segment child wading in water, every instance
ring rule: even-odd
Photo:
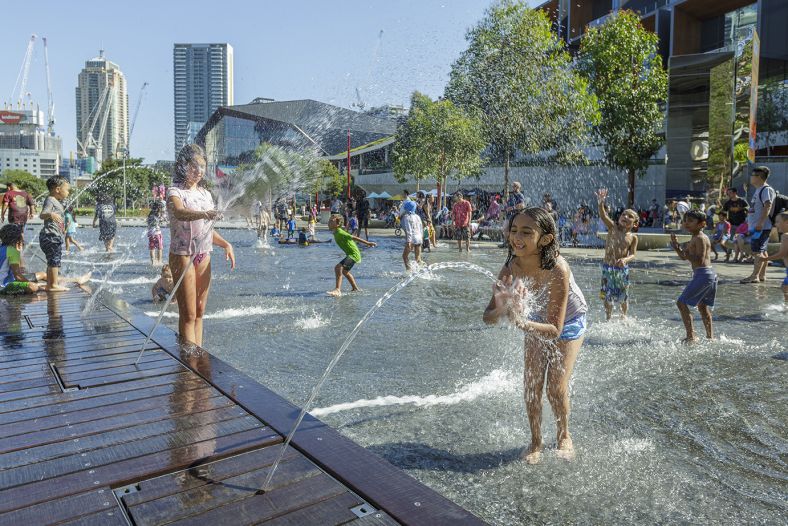
[[[371,247],[375,247],[376,243],[367,241],[358,237],[352,235],[340,227],[343,217],[338,215],[334,215],[329,219],[328,226],[329,230],[333,232],[335,241],[339,247],[343,250],[346,255],[335,267],[336,284],[335,289],[327,292],[328,295],[337,297],[341,296],[341,287],[343,275],[351,285],[353,291],[360,291],[353,276],[350,272],[354,265],[361,261],[361,254],[355,242],[359,242]]]
[[[630,275],[629,263],[635,258],[638,240],[637,235],[632,232],[634,226],[638,220],[637,213],[629,208],[620,214],[617,225],[610,218],[605,207],[605,200],[608,193],[607,189],[599,189],[596,194],[598,201],[599,215],[608,230],[605,246],[605,253],[602,268],[602,280],[600,292],[600,297],[604,302],[607,320],[611,318],[615,302],[619,303],[623,317],[628,313],[628,290],[630,283],[629,273]]]
[[[785,266],[786,276],[782,283],[782,291],[784,295],[784,301],[787,308],[788,306],[788,212],[781,212],[776,216],[775,225],[782,235],[780,247],[777,253],[762,259],[761,256],[756,255],[755,258],[761,258],[764,264],[768,264],[767,261],[782,260]]]
[[[176,160],[172,186],[167,191],[167,207],[170,221],[171,235],[169,261],[175,283],[186,273],[176,293],[179,313],[179,335],[182,344],[188,342],[201,346],[203,338],[203,315],[207,302],[211,276],[210,253],[213,244],[223,248],[232,268],[235,269],[235,258],[232,245],[213,230],[212,223],[220,214],[214,207],[213,199],[210,193],[200,185],[205,173],[205,154],[201,147],[188,143],[181,149]]]
[[[682,226],[693,236],[685,247],[680,246],[674,232],[671,236],[671,245],[681,259],[690,261],[693,272],[693,277],[676,302],[686,329],[686,338],[682,341],[689,343],[697,340],[693,327],[692,316],[688,306],[697,306],[709,340],[713,338],[713,327],[711,310],[715,301],[718,278],[711,266],[711,244],[709,239],[703,231],[706,221],[706,217],[704,213],[698,210],[690,210],[683,215]]]
[[[522,454],[523,459],[531,465],[541,461],[543,445],[541,430],[542,394],[546,382],[547,395],[556,419],[558,456],[570,461],[574,456],[574,447],[567,427],[570,408],[568,385],[578,353],[584,339],[587,305],[565,259],[560,256],[556,227],[550,213],[540,208],[529,208],[515,213],[508,225],[509,257],[499,273],[499,281],[493,286],[493,296],[483,315],[484,322],[492,325],[504,316],[525,333],[525,400],[531,432],[531,444]],[[528,319],[522,319],[525,294],[545,297],[537,310],[528,314]]]

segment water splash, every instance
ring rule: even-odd
[[[267,490],[275,472],[304,416],[312,405],[323,384],[359,332],[364,323],[394,295],[424,273],[431,273],[438,270],[451,269],[475,271],[489,278],[494,282],[497,281],[497,277],[489,271],[477,265],[465,262],[442,262],[429,265],[412,274],[404,280],[388,290],[359,321],[343,343],[326,368],[324,372],[314,387],[309,397],[303,406],[291,430],[288,434],[272,466],[262,487],[263,493]]]

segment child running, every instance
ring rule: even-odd
[[[70,244],[73,244],[81,252],[83,249],[81,245],[75,240],[75,236],[78,224],[75,217],[74,207],[70,206],[66,209],[65,216],[65,248],[66,252],[69,252]]]
[[[712,270],[710,257],[711,245],[709,239],[703,231],[706,223],[706,216],[701,210],[688,210],[682,218],[682,225],[692,236],[686,247],[680,246],[675,233],[671,233],[671,245],[681,259],[690,261],[693,272],[693,277],[676,302],[686,330],[686,337],[682,342],[689,343],[697,341],[693,326],[692,315],[688,306],[697,306],[709,340],[713,338],[713,326],[711,310],[714,305],[718,280],[716,273]]]
[[[550,214],[542,208],[533,207],[516,212],[508,224],[509,257],[499,273],[499,280],[493,287],[493,295],[483,317],[484,323],[493,324],[504,316],[525,333],[525,400],[531,432],[531,444],[521,455],[528,464],[535,464],[541,460],[543,445],[541,431],[542,393],[546,385],[548,398],[557,420],[557,456],[566,460],[574,459],[574,449],[568,426],[570,407],[568,385],[586,328],[587,304],[566,260],[560,256],[556,226]],[[546,301],[540,301],[536,310],[523,319],[523,302],[526,295],[545,296]]]
[[[339,215],[332,215],[328,223],[329,230],[333,232],[335,241],[346,255],[335,267],[336,288],[326,293],[331,296],[341,297],[341,287],[343,275],[351,285],[353,291],[361,291],[350,271],[356,263],[361,262],[361,254],[355,242],[359,242],[371,247],[375,247],[376,243],[367,241],[358,237],[352,235],[343,229],[340,225],[343,218]]]
[[[636,256],[638,240],[637,235],[632,232],[638,221],[637,213],[630,209],[624,210],[620,215],[616,224],[608,215],[605,205],[605,200],[608,194],[608,190],[603,188],[597,191],[597,195],[599,215],[608,230],[605,242],[605,252],[602,267],[602,279],[600,293],[600,297],[604,302],[607,320],[611,319],[615,302],[619,303],[622,315],[626,317],[628,310],[628,291],[630,283],[630,271],[629,264]]]
[[[785,267],[786,276],[782,283],[782,290],[784,297],[785,306],[788,307],[788,212],[784,211],[776,215],[775,225],[781,235],[782,234],[780,247],[777,253],[764,258],[758,255],[754,257],[760,258],[764,265],[769,261],[782,260]]]
[[[405,244],[402,255],[403,260],[406,270],[410,271],[409,255],[412,250],[415,254],[415,260],[418,265],[422,263],[421,256],[423,240],[423,227],[421,219],[416,212],[417,206],[415,201],[408,200],[403,203],[403,211],[400,217],[400,223],[405,235]]]

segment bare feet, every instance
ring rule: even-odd
[[[690,336],[689,336],[682,340],[682,343],[686,345],[690,345],[696,343],[699,339],[694,335]]]
[[[89,272],[75,279],[75,283],[79,285],[82,285],[86,283],[91,279],[92,273],[93,272]]]
[[[521,454],[521,459],[527,463],[532,465],[537,464],[541,461],[542,457],[542,451],[543,447],[540,443],[540,445],[532,445],[528,448],[523,450]]]
[[[357,287],[358,288],[355,288],[351,289],[351,292],[363,292],[363,290]]]
[[[327,291],[326,293],[327,295],[335,297],[339,297],[343,294],[341,294],[341,290],[337,289],[333,289],[335,290]]]
[[[565,438],[559,442],[556,454],[557,457],[562,459],[568,461],[574,460],[575,456],[575,452],[573,447],[573,443],[571,438]]]
[[[61,292],[69,290],[66,287],[56,286],[51,287],[47,286],[44,290],[47,292]]]
[[[745,284],[758,283],[762,281],[757,277],[754,277],[750,276],[750,277],[744,279],[740,281],[741,284]]]

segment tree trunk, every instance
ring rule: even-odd
[[[504,164],[504,195],[503,200],[505,204],[508,200],[509,194],[509,171],[510,165],[509,152],[508,148],[505,153]]]
[[[628,204],[628,208],[634,209],[635,195],[635,185],[636,175],[634,169],[628,169]]]

